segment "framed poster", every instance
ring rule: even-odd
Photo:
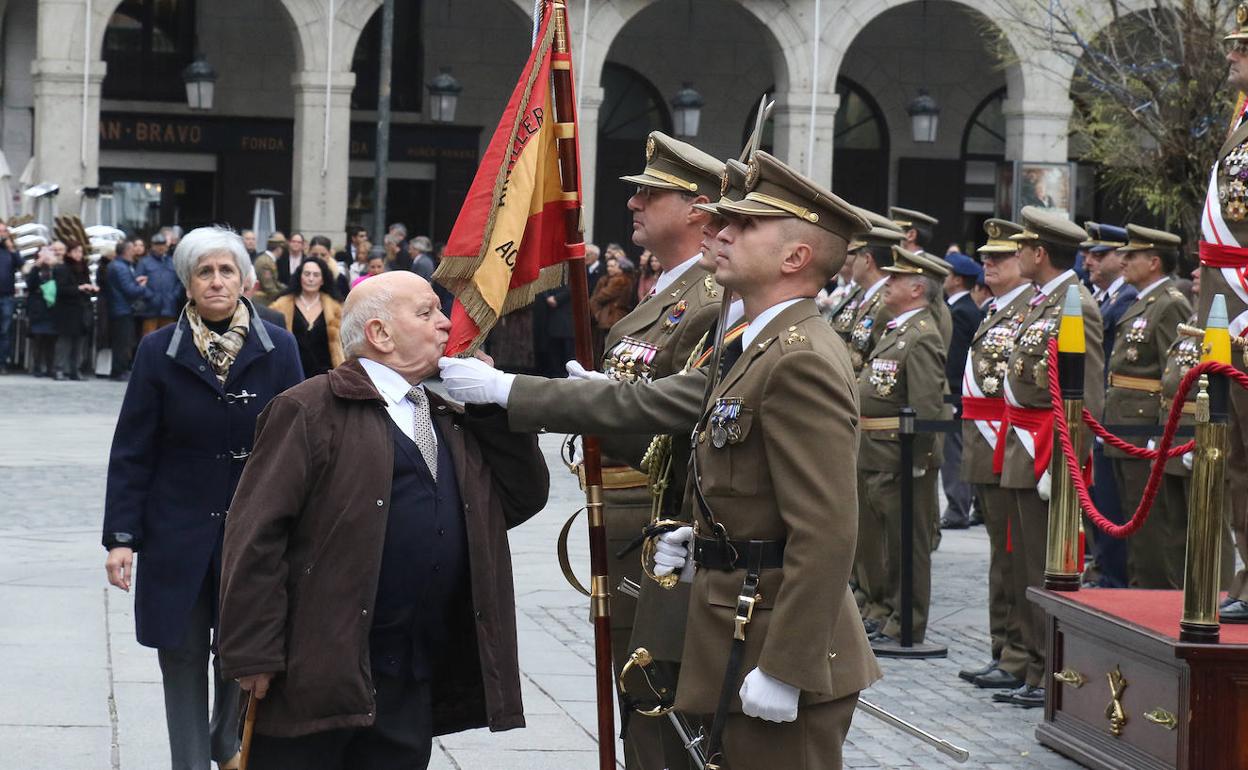
[[[1037,206],[1070,219],[1074,214],[1075,192],[1075,169],[1073,163],[1041,163],[1021,161],[1003,162],[999,168],[997,190],[997,215],[1019,222],[1021,209],[1025,206]]]

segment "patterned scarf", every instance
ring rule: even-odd
[[[192,331],[193,342],[198,351],[212,367],[220,383],[224,385],[231,367],[243,345],[249,330],[251,317],[246,305],[240,301],[225,333],[220,335],[208,328],[192,303],[186,306],[186,315]]]

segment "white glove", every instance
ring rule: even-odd
[[[1052,479],[1050,470],[1046,470],[1036,485],[1036,489],[1041,500],[1046,502],[1050,500]]]
[[[912,468],[912,477],[917,479],[926,476],[927,469],[922,467],[914,466]]]
[[[797,718],[800,690],[765,673],[760,668],[755,668],[745,678],[739,692],[743,713],[749,716],[773,722],[792,722]]]
[[[1191,451],[1184,453],[1181,457],[1181,461],[1183,465],[1188,471],[1192,471],[1194,460],[1194,453]]]
[[[610,379],[606,374],[597,371],[584,369],[578,361],[574,360],[570,360],[564,364],[570,379],[593,380],[605,380]]]
[[[1150,450],[1155,450],[1157,445],[1155,439],[1150,438],[1146,444],[1146,448]]]
[[[682,582],[690,582],[692,579],[694,562],[689,558],[689,544],[693,536],[693,530],[691,526],[685,526],[660,535],[657,540],[654,558],[655,562],[654,575],[661,577],[680,570]]]
[[[515,375],[500,372],[477,358],[456,358],[442,357],[439,361],[442,381],[450,397],[461,402],[471,404],[495,404],[506,408]]]

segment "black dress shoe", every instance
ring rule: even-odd
[[[1026,682],[999,668],[995,668],[973,679],[973,684],[982,689],[1002,689],[1015,690]]]
[[[981,514],[976,509],[971,515],[968,522],[971,527],[982,525],[984,524],[984,520]]]
[[[978,669],[970,669],[959,671],[958,676],[962,680],[973,683],[977,677],[983,676],[996,669],[999,662],[998,660],[992,660],[986,665]]]
[[[955,519],[951,517],[945,516],[940,519],[940,529],[967,529],[969,525],[968,521],[964,519]]]
[[[1219,603],[1219,610],[1223,609],[1239,600],[1229,595],[1222,598]]]
[[[1237,600],[1222,608],[1219,614],[1219,618],[1222,623],[1226,623],[1239,624],[1248,623],[1248,601],[1241,600]]]
[[[1033,708],[1043,707],[1045,699],[1045,690],[1041,687],[1033,687],[1025,686],[1022,692],[1016,690],[1011,692],[1015,693],[1010,702],[1014,704],[1028,709]]]
[[[863,618],[864,631],[870,636],[878,632],[881,628],[881,622],[878,620],[867,618]]]
[[[1025,683],[1012,690],[1008,690],[997,692],[992,695],[992,701],[1000,703],[1012,703],[1015,695],[1026,691],[1028,687]]]

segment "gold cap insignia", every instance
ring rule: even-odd
[[[726,167],[724,171],[721,175],[720,193],[722,197],[727,197],[728,191],[730,187],[730,178]]]
[[[654,137],[650,137],[647,139],[645,155],[646,155],[647,164],[652,160],[656,150],[656,143]]]
[[[1248,4],[1240,4],[1236,10],[1236,20],[1237,26],[1243,27],[1243,26],[1248,25]]]
[[[752,158],[749,164],[745,180],[744,187],[746,192],[752,191],[756,186],[759,180],[760,170],[757,159]]]
[[[989,238],[998,239],[1001,237],[1001,231],[999,226],[994,222],[986,222],[984,226],[985,231]]]

